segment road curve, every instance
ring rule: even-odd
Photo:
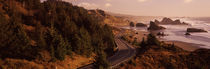
[[[115,55],[112,56],[107,59],[111,64],[111,68],[113,68],[119,65],[124,62],[130,60],[134,55],[135,57],[136,52],[135,48],[120,38],[121,35],[117,35],[115,38],[115,41],[118,48],[118,50],[115,54]],[[93,64],[91,64],[84,66],[77,69],[94,69],[94,68]]]

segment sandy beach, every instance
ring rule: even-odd
[[[175,45],[185,50],[190,51],[194,51],[201,48],[198,46],[202,46],[199,44],[190,43],[178,41],[166,41],[164,40],[165,43],[170,44],[174,43]],[[137,41],[141,41],[144,36],[145,40],[148,33],[149,35],[149,32],[142,31],[138,31],[138,34],[134,36],[136,37],[140,40]]]
[[[198,47],[203,45],[200,44],[190,43],[179,41],[169,41],[161,38],[157,38],[161,41],[163,41],[168,44],[173,44],[173,43],[177,46],[185,50],[190,51],[194,51],[201,48],[202,47]],[[128,30],[128,28],[126,33],[130,35],[133,35],[136,39],[137,37],[137,41],[140,42],[142,41],[142,37],[143,38],[147,39],[147,35],[150,33],[146,31],[136,30],[137,31],[133,30]]]
[[[188,43],[179,41],[165,41],[165,43],[172,44],[173,43],[177,46],[185,50],[190,51],[194,51],[198,49],[200,49],[199,44]]]

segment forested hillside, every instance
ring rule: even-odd
[[[7,58],[20,59],[25,59],[30,61],[35,60],[42,61],[42,52],[47,51],[50,55],[51,59],[45,62],[53,62],[57,60],[64,60],[66,55],[73,57],[71,53],[75,53],[82,56],[89,57],[93,54],[101,54],[104,50],[107,55],[113,53],[115,47],[114,38],[111,28],[107,25],[103,24],[102,25],[100,20],[96,18],[91,14],[88,14],[88,11],[82,7],[74,6],[72,4],[65,2],[53,0],[49,0],[42,3],[38,0],[1,0],[0,3],[0,57],[2,61]]]
[[[89,10],[89,13],[93,15],[95,15],[95,17],[96,17],[102,21],[103,21],[103,23],[114,26],[125,26],[129,24],[129,21],[124,18],[116,16],[113,15],[106,11],[100,10],[101,9],[97,9],[93,10]]]

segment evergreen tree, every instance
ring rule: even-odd
[[[96,53],[100,51],[106,51],[103,53],[113,53],[115,47],[114,36],[112,33],[112,28],[107,25],[100,24],[100,21],[91,14],[89,14],[87,10],[83,8],[75,6],[66,2],[55,0],[49,0],[42,3],[38,0],[11,0],[13,1],[3,0],[5,1],[0,1],[2,5],[2,8],[0,12],[0,38],[1,36],[0,43],[0,58],[17,58],[30,60],[36,58],[36,57],[40,51],[47,50],[51,55],[53,60],[56,59],[63,60],[66,54],[71,55],[72,52],[89,57],[92,53]],[[27,9],[26,10],[28,14],[23,14],[23,12],[16,8],[17,5],[23,9]],[[32,41],[36,43],[37,46],[32,45]],[[29,28],[24,29],[24,27],[30,27],[33,29],[27,29]],[[103,47],[103,50],[98,48]],[[23,6],[19,6],[20,3]],[[20,2],[17,4],[15,3]]]
[[[116,47],[115,43],[114,36],[112,33],[111,27],[106,24],[105,24],[103,28],[104,32],[103,30],[104,36],[103,34],[104,38],[103,36],[104,43],[106,44],[107,49],[105,49],[105,53],[106,51],[109,55],[110,54],[114,52],[114,48]]]
[[[66,17],[65,22],[62,24],[61,25],[59,28],[59,29],[62,33],[63,36],[66,37],[69,42],[73,41],[72,37],[73,39],[74,35],[78,33],[77,29],[78,31],[76,24],[72,21],[71,21],[69,17]]]
[[[88,32],[87,33],[87,29],[86,31],[84,27],[83,26],[80,30],[80,36],[82,40],[82,44],[83,48],[82,46],[83,49],[81,50],[83,54],[89,57],[91,54],[93,50],[93,48],[91,46],[91,38]]]
[[[74,37],[72,37],[72,51],[73,51],[78,54],[82,54],[81,49],[82,51],[82,42],[81,44],[82,41],[80,37],[79,38],[78,34],[74,34]]]
[[[96,60],[94,64],[96,69],[109,69],[110,65],[106,58],[106,54],[102,51],[100,51],[102,50],[98,51],[97,57],[94,59]]]
[[[141,43],[140,42],[140,47],[144,48],[146,45],[146,43],[144,38],[143,36]]]
[[[175,44],[174,43],[170,46],[175,47]]]
[[[158,45],[159,47],[160,43],[159,41],[156,37],[156,36],[150,33],[149,35],[148,33],[147,40],[147,44],[150,45]]]
[[[3,58],[9,57],[14,58],[24,58],[29,60],[34,59],[33,56],[34,58],[37,54],[36,53],[36,48],[32,49],[32,46],[30,46],[30,41],[28,36],[24,30],[22,25],[21,22],[20,24],[21,20],[17,15],[13,14],[8,23],[7,23],[6,19],[4,22],[1,22],[1,27],[2,25],[0,32],[1,32],[1,36],[0,37],[1,37],[0,41],[1,43],[0,48],[1,46],[0,54],[1,52],[0,57]]]
[[[27,9],[36,9],[40,8],[41,4],[40,0],[17,0],[17,1],[22,3],[23,7],[27,7]]]
[[[54,28],[55,27],[51,27],[50,31],[49,32],[49,37],[47,38],[53,39],[49,42],[51,42],[50,45],[51,46],[50,49],[51,56],[56,58],[60,60],[64,60],[65,58],[66,53],[67,55],[67,47],[69,47],[69,46],[68,42],[64,40],[62,36],[57,33]]]
[[[37,39],[36,37],[37,45],[38,46],[42,49],[46,49],[47,47],[46,40],[45,39],[45,35],[43,27],[40,23],[37,23],[36,26],[35,32]]]
[[[137,38],[134,38],[134,42],[133,40],[132,44],[135,45],[137,44]]]
[[[75,45],[73,48],[73,50],[77,53],[82,55],[86,55],[88,58],[90,56],[93,50],[93,47],[91,47],[91,38],[89,34],[84,28],[85,27],[82,27],[79,32],[79,34],[76,34],[73,40],[75,41],[74,44],[75,42],[74,46]]]
[[[72,48],[71,44],[69,44],[67,39],[63,40],[65,41],[66,44],[67,42],[66,53],[67,55],[72,56]]]

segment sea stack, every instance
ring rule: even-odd
[[[147,27],[147,25],[142,23],[138,23],[137,22],[136,27]]]
[[[169,18],[165,18],[167,17],[163,18],[163,21],[162,19],[161,24],[168,24],[173,23],[173,20]]]
[[[157,20],[155,20],[155,23],[159,24],[161,23]]]
[[[158,30],[167,29],[163,27],[158,25],[157,23],[150,21],[150,25],[148,29],[149,30]]]
[[[130,22],[130,27],[135,27],[135,26],[134,22]]]
[[[206,30],[194,28],[187,28],[187,32],[208,32]]]
[[[162,21],[155,20],[155,23],[167,25],[190,25],[184,22],[182,22],[178,19],[174,21],[172,19],[168,18],[165,17],[165,19],[164,17]]]

